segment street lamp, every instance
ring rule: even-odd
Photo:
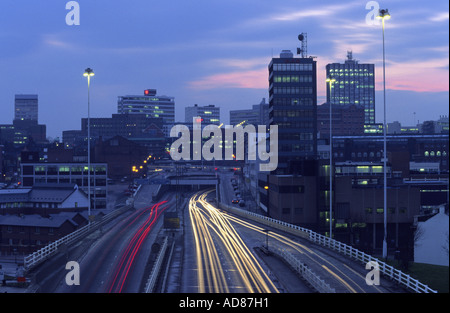
[[[380,9],[377,18],[382,20],[382,28],[383,50],[383,92],[384,114],[384,118],[383,131],[384,141],[383,139],[384,145],[383,157],[384,175],[384,227],[383,250],[383,258],[387,259],[387,163],[386,134],[387,130],[386,119],[386,102],[385,69],[385,20],[390,19],[390,15],[387,9]]]
[[[87,68],[82,76],[87,77],[88,87],[88,216],[89,222],[90,224],[91,212],[91,198],[90,177],[91,166],[90,161],[90,78],[95,75],[94,74],[93,70],[91,68]]]
[[[329,143],[330,147],[329,149],[330,159],[330,185],[329,190],[330,188],[329,203],[329,210],[330,214],[329,218],[330,226],[330,240],[332,237],[332,179],[333,175],[332,156],[332,114],[331,95],[331,91],[332,85],[336,80],[333,78],[329,77],[325,80],[329,85],[329,95],[328,99],[329,109],[329,117],[330,131],[329,129],[330,137]]]

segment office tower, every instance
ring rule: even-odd
[[[260,104],[254,105],[253,104],[252,109],[240,110],[230,110],[230,125],[234,126],[240,124],[244,126],[250,124],[255,126],[260,125],[269,125],[269,113],[268,115],[269,106],[264,97]]]
[[[375,124],[375,81],[374,64],[362,64],[358,61],[353,59],[352,52],[348,50],[347,59],[344,64],[338,63],[334,63],[326,65],[326,75],[336,80],[331,87],[331,93],[327,82],[327,103],[331,103],[332,106],[336,105],[343,106],[355,105],[364,108],[364,121],[365,125],[371,125]]]
[[[23,94],[19,95],[15,95],[15,113],[14,120],[31,120],[38,121],[38,95],[30,94]]]
[[[208,125],[213,124],[220,125],[220,107],[216,107],[215,105],[199,106],[196,104],[193,106],[185,108],[185,123],[192,123],[194,117],[200,117],[202,120],[202,127]]]
[[[317,150],[317,127],[316,123],[317,107],[316,68],[316,61],[311,57],[294,57],[292,52],[288,50],[283,50],[278,58],[273,58],[269,65],[269,121],[270,125],[278,125],[278,138],[279,156],[278,168],[275,174],[291,174],[295,163],[300,163],[305,160],[311,160],[315,158]]]
[[[157,96],[157,89],[146,89],[143,95],[134,95],[118,96],[118,114],[144,114],[148,117],[153,118],[162,118],[165,125],[173,125],[175,121],[175,104],[174,97],[162,96]]]

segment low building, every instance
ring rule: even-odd
[[[52,214],[47,217],[43,217],[39,214],[25,215],[20,215],[14,214],[4,215],[0,217],[0,255],[22,255],[31,253],[45,246],[50,243],[59,239],[87,224],[88,222],[87,216],[77,212],[63,212],[65,213]]]
[[[88,199],[87,194],[80,189],[74,184],[53,184],[39,185],[39,184],[29,188],[5,189],[0,191],[0,215],[14,214],[18,215],[23,214],[38,214],[42,216],[48,216],[52,213],[58,213],[66,211],[82,211],[87,209],[88,205]]]
[[[21,179],[23,187],[31,187],[39,184],[75,184],[87,194],[89,185],[88,180],[89,175],[91,180],[90,184],[91,192],[92,209],[101,209],[106,208],[106,202],[108,190],[107,186],[108,166],[106,163],[91,163],[90,176],[88,172],[89,167],[87,163],[21,163]]]
[[[315,229],[317,222],[317,214],[316,205],[317,207],[316,177],[312,176],[278,175],[269,175],[268,195],[269,203],[269,216],[276,219],[311,229]]]
[[[417,228],[415,234],[415,238],[414,261],[418,263],[435,264],[433,265],[449,266],[449,218],[448,213],[445,212],[445,206],[442,205],[438,208],[438,212],[427,216],[417,216]]]

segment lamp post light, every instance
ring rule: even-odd
[[[87,77],[88,87],[88,150],[88,202],[88,216],[89,222],[90,224],[91,216],[91,194],[90,173],[91,169],[90,150],[90,80],[93,75],[94,77],[94,73],[91,68],[87,68],[82,76]]]
[[[329,190],[330,188],[329,203],[329,219],[330,227],[330,231],[329,235],[331,240],[332,238],[332,181],[333,175],[332,154],[332,114],[331,95],[331,91],[332,85],[336,80],[333,78],[329,77],[325,80],[329,85],[329,97],[328,101],[329,107],[329,117],[330,131],[329,129],[330,137],[329,143],[330,147],[329,149],[330,159],[330,185]]]
[[[384,115],[383,134],[384,138],[383,142],[384,142],[383,160],[384,174],[384,227],[383,250],[383,258],[387,259],[387,162],[386,135],[387,131],[386,118],[386,101],[385,68],[385,20],[390,19],[390,15],[387,9],[380,9],[377,18],[382,20],[382,29],[383,51],[383,93]]]

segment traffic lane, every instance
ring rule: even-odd
[[[223,245],[225,249],[221,251],[225,251],[230,263],[238,270],[238,278],[246,287],[246,292],[279,292],[267,274],[267,269],[262,267],[264,263],[259,260],[253,250],[248,247],[240,236],[239,234],[224,216],[222,212],[208,202],[206,199],[207,194],[206,193],[202,195],[199,201],[202,206],[207,209],[210,216],[212,227],[220,238],[219,244]]]
[[[240,179],[233,174],[226,174],[221,180],[222,201],[220,202],[230,205],[238,207],[238,205],[232,203],[232,200],[237,198],[234,188],[231,181],[233,178],[237,180]]]
[[[257,246],[266,245],[267,236],[269,236],[269,249],[271,244],[280,248],[285,249],[310,268],[319,276],[334,288],[337,292],[344,293],[348,292],[357,293],[391,292],[392,291],[383,287],[374,285],[370,286],[366,284],[365,277],[361,272],[361,265],[351,260],[341,258],[343,257],[330,252],[325,254],[322,248],[301,238],[296,238],[288,234],[284,234],[276,229],[269,229],[269,234],[263,231],[269,228],[263,225],[259,225],[255,222],[243,221],[236,217],[229,215],[236,225],[237,229],[243,233],[242,237],[252,242],[248,243]]]
[[[112,274],[108,283],[108,292],[113,292],[117,293],[126,292],[139,292],[140,287],[145,266],[137,266],[137,263],[146,264],[150,252],[149,245],[144,244],[147,240],[148,235],[152,231],[155,224],[159,219],[159,217],[167,207],[163,205],[167,202],[162,200],[162,202],[155,204],[150,208],[145,209],[140,216],[136,217],[140,220],[145,219],[134,233],[132,238],[128,242],[126,248],[121,251],[120,259],[116,264]],[[146,251],[148,253],[142,253]]]
[[[61,285],[57,292],[78,293],[103,293],[107,292],[106,282],[108,282],[113,271],[114,266],[117,261],[118,256],[126,247],[133,234],[140,226],[141,222],[138,218],[146,209],[141,209],[134,212],[109,229],[95,242],[88,249],[82,258],[78,261],[80,265],[80,285],[67,286],[65,283]]]
[[[81,292],[86,293],[107,292],[105,285],[113,271],[113,267],[118,257],[131,239],[133,235],[145,219],[145,217],[137,218],[146,208],[143,204],[151,197],[150,186],[142,186],[148,188],[142,188],[137,198],[140,208],[133,212],[127,216],[122,215],[117,219],[105,226],[102,234],[98,235],[99,237],[92,246],[87,247],[83,257],[79,259],[81,282],[80,286],[67,286],[65,283],[60,285],[56,292]]]
[[[234,293],[243,292],[276,292],[277,289],[266,275],[268,270],[261,267],[255,257],[243,243],[241,239],[236,237],[236,232],[228,226],[217,209],[210,211],[200,203],[196,207],[192,204],[189,216],[192,227],[186,231],[185,242],[186,249],[184,263],[183,292],[230,292]],[[191,203],[197,204],[197,202],[191,199]]]

